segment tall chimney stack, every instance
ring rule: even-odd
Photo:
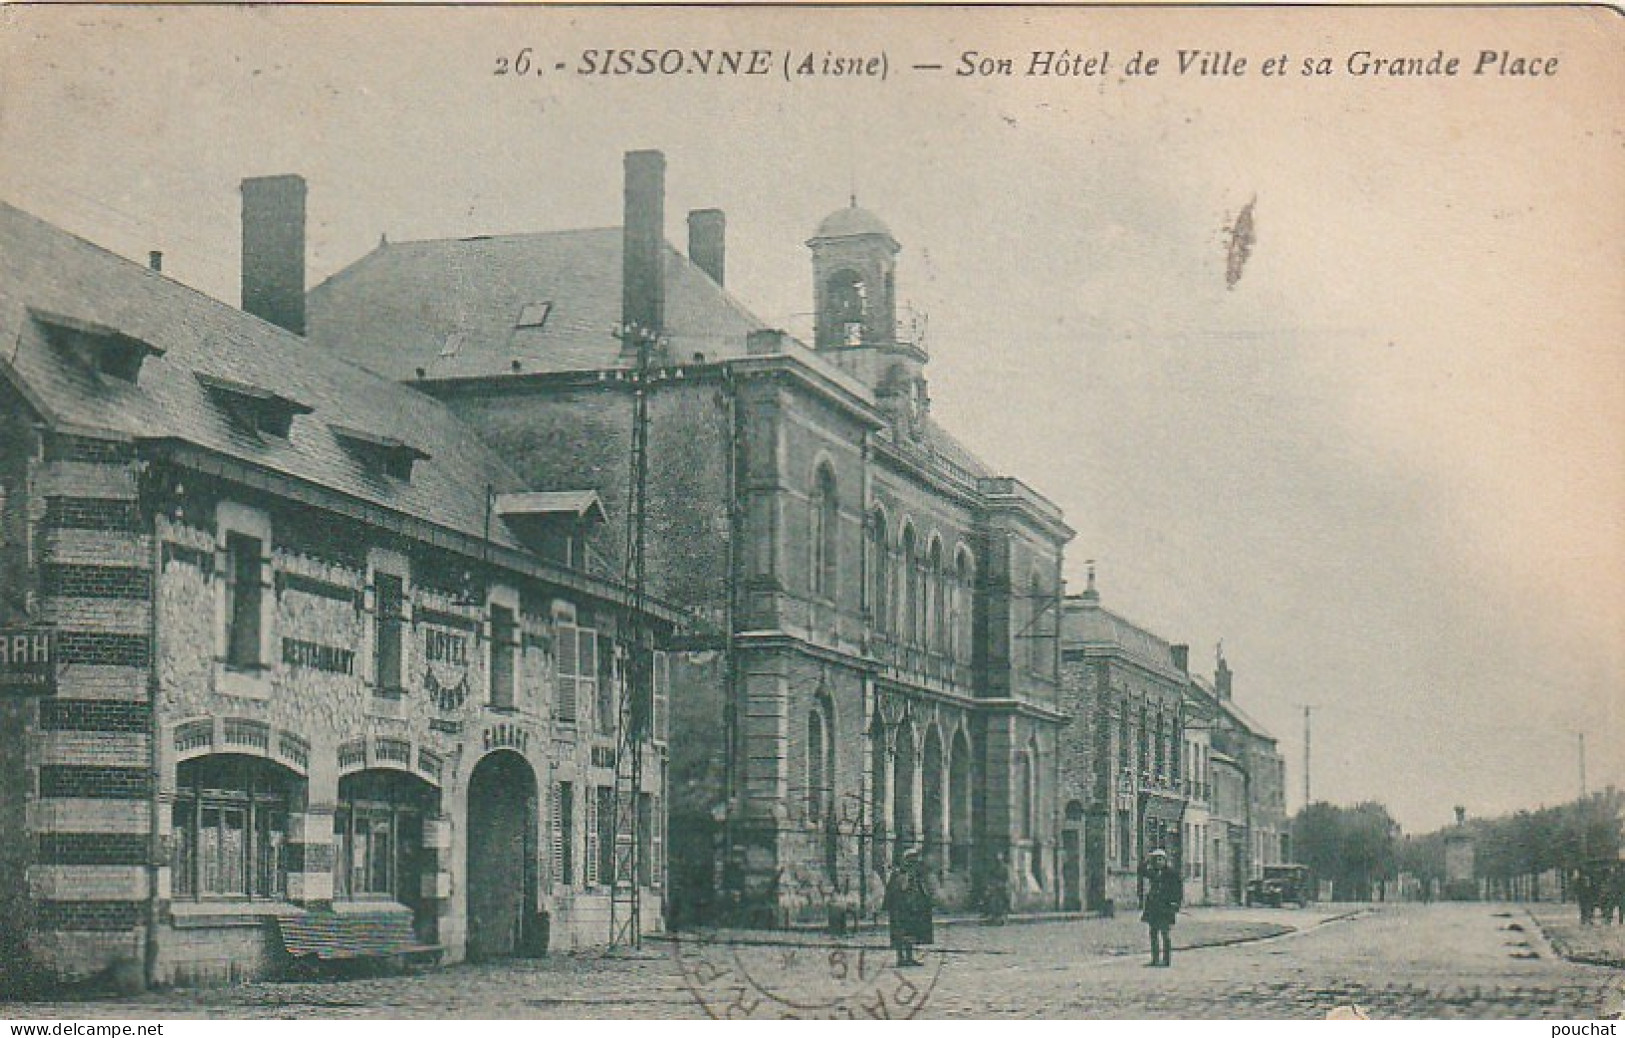
[[[1175,644],[1170,646],[1173,665],[1182,673],[1189,673],[1189,644]]]
[[[663,330],[665,312],[664,254],[664,193],[665,159],[660,151],[644,150],[625,153],[624,159],[623,282],[622,322],[631,329],[639,329],[656,336]],[[638,342],[630,335],[623,343],[623,354],[636,356]]]
[[[242,181],[242,310],[299,335],[306,334],[305,295],[305,253],[306,183],[298,174],[248,178]]]
[[[161,273],[162,267],[163,253],[158,250],[150,250],[148,258],[149,262],[149,268],[151,271]]]
[[[723,210],[711,208],[690,211],[688,215],[688,252],[690,260],[710,277],[719,287],[725,284],[726,218]]]

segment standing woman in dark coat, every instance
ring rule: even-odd
[[[891,944],[897,952],[897,966],[922,964],[915,954],[916,945],[934,941],[933,899],[922,868],[918,850],[912,848],[904,852],[887,883],[884,905],[888,915]]]
[[[1149,965],[1166,967],[1171,965],[1171,929],[1182,901],[1182,883],[1180,877],[1171,866],[1166,851],[1159,849],[1152,851],[1145,868],[1146,889],[1143,900],[1142,920],[1149,926],[1152,958]]]

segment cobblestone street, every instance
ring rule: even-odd
[[[1144,969],[1143,930],[1132,917],[1054,921],[1000,927],[945,925],[926,966],[907,974],[920,1015],[931,1017],[1315,1018],[1340,1005],[1357,1004],[1375,1018],[1584,1018],[1597,1016],[1606,992],[1625,983],[1625,972],[1557,959],[1522,907],[1473,904],[1310,910],[1216,909],[1188,911],[1175,928],[1176,951],[1172,970]],[[11,1005],[3,1014],[13,1018],[292,1017],[658,1018],[703,1016],[706,1012],[679,960],[698,951],[785,999],[787,981],[809,999],[838,994],[829,965],[840,964],[846,989],[883,988],[896,980],[881,934],[851,938],[735,932],[703,943],[653,941],[636,954],[612,957],[570,956],[489,965],[463,965],[405,975],[353,980],[250,984],[229,988],[158,993],[131,1000]],[[758,1014],[789,1012],[788,1006],[746,990],[741,995]],[[707,996],[712,1013],[725,1013],[727,1004]],[[862,1013],[862,991],[848,1006]]]

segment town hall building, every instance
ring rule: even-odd
[[[1017,907],[1058,907],[1058,736],[1066,721],[1058,686],[1062,551],[1072,534],[1055,505],[1018,479],[992,470],[944,430],[931,413],[925,344],[897,319],[899,244],[881,218],[851,202],[822,219],[808,240],[816,331],[806,344],[756,318],[726,290],[726,217],[715,209],[690,212],[687,256],[665,243],[664,156],[654,151],[626,155],[623,227],[384,244],[308,292],[310,343],[434,396],[531,484],[594,489],[615,521],[593,531],[584,550],[623,565],[636,402],[643,393],[648,411],[646,520],[649,591],[690,614],[671,672],[669,906],[673,921],[722,920],[778,925],[875,912],[887,867],[903,848],[922,848],[946,905],[968,906],[992,869],[1004,870]]]

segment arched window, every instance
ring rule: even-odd
[[[916,751],[914,730],[911,723],[906,719],[899,724],[895,734],[894,774],[892,783],[893,801],[893,828],[900,847],[909,846],[917,835],[915,817],[916,794],[918,786],[918,755]]]
[[[966,869],[970,862],[972,819],[971,759],[969,743],[962,728],[954,736],[949,767],[949,819],[950,863],[956,869]]]
[[[928,552],[927,577],[930,590],[929,618],[927,627],[929,634],[928,644],[931,651],[941,653],[946,651],[947,646],[946,623],[946,572],[944,566],[942,541],[933,535]]]
[[[1156,780],[1160,782],[1166,778],[1165,739],[1165,721],[1160,709],[1155,717],[1153,739],[1153,773]]]
[[[905,525],[902,534],[900,564],[902,568],[898,588],[902,599],[900,611],[900,632],[909,644],[918,644],[918,618],[920,607],[917,584],[917,579],[919,567],[916,548],[915,533],[912,525]]]
[[[177,769],[177,788],[172,809],[173,887],[176,898],[278,899],[285,896],[287,869],[285,852],[290,810],[303,808],[304,781],[289,770],[262,758],[232,754],[215,754],[181,762]]]
[[[420,778],[404,772],[372,768],[340,778],[334,822],[334,897],[339,900],[386,897],[415,907],[420,900],[424,820],[434,812],[437,801],[436,790]]]
[[[947,800],[945,787],[946,771],[942,743],[938,728],[933,724],[929,728],[925,743],[922,764],[922,819],[924,852],[926,859],[934,869],[940,869],[944,862],[943,845],[947,838]]]
[[[808,819],[813,822],[821,822],[825,816],[830,795],[830,785],[832,769],[829,758],[833,749],[826,711],[822,704],[813,707],[808,716],[806,755],[806,786]]]
[[[883,874],[886,868],[885,855],[881,851],[886,845],[890,804],[889,761],[890,753],[883,713],[877,703],[871,720],[870,729],[872,799],[870,812],[873,842],[877,850],[874,863],[877,871]]]
[[[810,589],[815,596],[833,600],[836,593],[836,584],[839,505],[834,471],[826,464],[820,465],[816,473],[809,503],[809,538],[811,554],[810,571]]]
[[[952,593],[953,617],[950,627],[950,636],[953,642],[950,653],[955,659],[963,663],[970,663],[972,656],[974,593],[974,567],[968,552],[962,546],[957,553]]]
[[[862,345],[868,298],[867,287],[859,273],[849,269],[843,269],[832,274],[826,282],[826,298],[829,327],[827,334],[831,340],[822,345]]]
[[[886,515],[878,508],[871,514],[870,527],[872,587],[870,609],[873,625],[882,633],[890,632],[891,627],[890,575],[889,568],[893,563],[890,557]]]

